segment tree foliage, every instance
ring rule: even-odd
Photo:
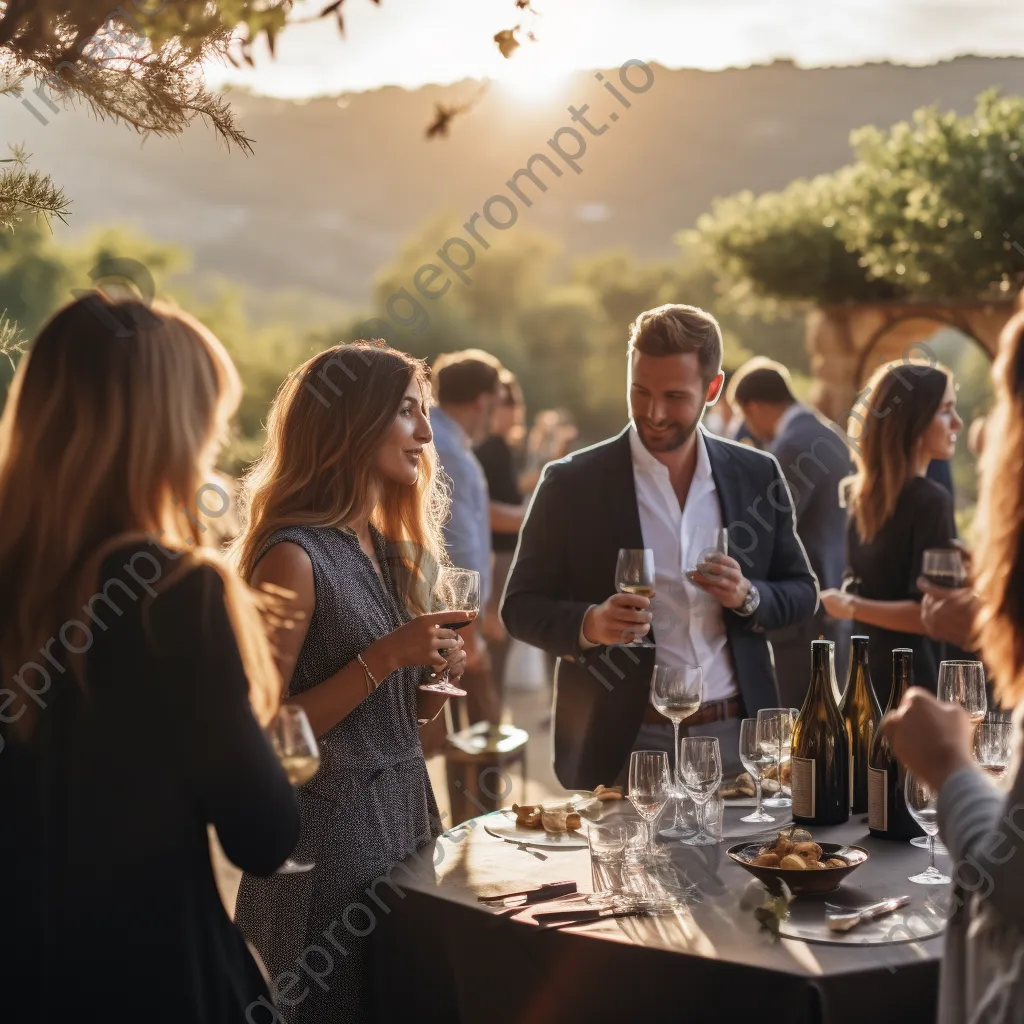
[[[748,192],[714,202],[712,212],[699,219],[696,236],[710,265],[721,277],[725,294],[735,304],[764,308],[795,302],[819,304],[900,299],[911,301],[981,300],[1005,295],[1024,284],[1024,266],[1013,243],[1024,241],[1024,99],[1003,97],[991,90],[979,96],[973,114],[961,117],[929,106],[886,131],[867,126],[851,134],[855,163],[810,181],[798,180],[782,191],[755,196]]]

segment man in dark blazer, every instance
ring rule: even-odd
[[[789,371],[781,364],[759,356],[743,365],[729,384],[730,402],[742,411],[744,419],[760,442],[775,456],[787,480],[793,499],[798,534],[821,588],[841,588],[845,571],[846,510],[840,505],[840,482],[852,472],[848,445],[832,424],[793,396]],[[768,634],[774,653],[775,668],[783,706],[801,707],[810,678],[810,643],[821,636],[835,643],[835,667],[841,690],[848,670],[850,624],[831,618],[822,606],[813,617]]]
[[[654,728],[671,738],[670,726],[649,704],[654,663],[700,663],[704,673],[705,703],[683,726],[722,736],[722,760],[735,763],[739,719],[779,704],[766,633],[814,615],[818,587],[795,531],[790,494],[775,459],[768,454],[712,436],[699,425],[706,407],[717,399],[723,385],[721,333],[714,317],[690,306],[668,305],[643,313],[633,325],[629,347],[629,426],[616,436],[548,465],[532,498],[503,598],[502,616],[510,635],[557,655],[554,715],[555,773],[566,788],[591,788],[623,778],[632,750],[646,748]],[[615,566],[620,548],[653,548],[657,573],[654,599],[616,592]],[[729,528],[729,555],[696,551],[694,539],[707,527]],[[636,637],[642,646],[625,646]]]

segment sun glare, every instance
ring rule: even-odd
[[[509,59],[502,62],[494,77],[503,93],[518,102],[530,105],[537,105],[555,101],[560,98],[575,70],[564,63],[553,59],[549,50],[527,43]]]

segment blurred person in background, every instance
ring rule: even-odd
[[[510,641],[498,614],[498,604],[508,573],[526,509],[520,489],[517,455],[524,439],[525,404],[519,383],[511,371],[503,369],[500,374],[500,397],[492,413],[489,436],[474,449],[486,477],[490,501],[490,518],[493,558],[493,586],[481,628],[488,643],[492,674],[500,703],[503,697],[506,659]]]
[[[288,975],[311,944],[340,943],[328,986],[309,985],[307,995],[278,1012],[290,1024],[373,1020],[371,947],[360,919],[352,928],[345,909],[366,899],[367,886],[440,833],[440,822],[418,730],[441,714],[446,696],[417,689],[428,671],[446,668],[457,682],[466,664],[461,639],[443,623],[465,616],[457,611],[429,614],[437,571],[447,563],[441,529],[448,505],[437,472],[429,416],[430,385],[426,364],[379,342],[360,341],[327,349],[297,368],[281,386],[269,413],[265,449],[242,483],[244,526],[231,552],[242,577],[263,588],[291,594],[292,619],[274,632],[273,644],[287,701],[303,708],[318,739],[322,764],[298,793],[303,825],[295,859],[314,862],[313,871],[264,877],[244,873],[237,897],[236,920],[263,958],[274,980]]]
[[[846,441],[816,411],[794,398],[789,371],[780,363],[757,356],[739,369],[729,385],[729,398],[761,445],[776,457],[793,497],[797,531],[821,589],[834,589],[842,586],[845,564],[846,511],[840,504],[839,485],[852,471]],[[845,677],[849,647],[850,626],[833,618],[821,605],[813,617],[769,634],[783,706],[801,708],[809,682],[811,642],[820,636],[835,643],[835,669],[840,678]]]
[[[853,632],[869,636],[869,662],[874,683],[883,693],[891,676],[891,651],[895,648],[913,648],[916,682],[935,692],[941,647],[928,637],[922,617],[922,594],[917,584],[925,549],[950,547],[958,537],[950,492],[925,475],[931,461],[951,459],[963,423],[956,412],[956,387],[952,374],[942,365],[900,361],[881,366],[865,388],[867,409],[852,413],[848,433],[854,452],[855,474],[842,485],[848,511],[846,589],[822,590],[821,602],[834,618],[854,621]]]
[[[578,431],[571,413],[564,409],[550,409],[538,412],[527,438],[525,465],[520,480],[520,488],[524,496],[530,495],[536,487],[544,467],[550,462],[563,458],[570,450],[573,443],[578,437]]]
[[[502,396],[501,362],[485,351],[473,349],[439,356],[431,367],[434,405],[430,414],[437,457],[450,486],[450,517],[444,525],[444,539],[452,565],[481,573],[480,613],[475,621],[461,631],[468,659],[466,683],[467,697],[458,702],[466,720],[461,723],[464,727],[483,721],[499,724],[502,712],[483,630],[494,582],[492,567],[492,508],[485,472],[473,449],[486,439],[494,412]],[[514,515],[500,520],[506,525],[517,520]]]
[[[45,325],[17,370],[0,423],[0,587],[7,612],[0,627],[0,666],[14,688],[0,691],[0,857],[11,882],[5,894],[0,957],[11,982],[2,1002],[11,1021],[245,1022],[247,1006],[269,998],[268,985],[219,897],[210,856],[208,824],[233,863],[254,874],[270,874],[289,856],[300,830],[294,793],[262,728],[276,712],[280,683],[254,595],[206,544],[209,532],[198,516],[213,505],[212,467],[242,391],[237,372],[219,341],[195,319],[168,307],[90,293],[62,309]]]
[[[1004,328],[993,372],[997,402],[989,418],[989,438],[983,458],[978,517],[976,568],[981,650],[1002,707],[1012,710],[1013,756],[1005,777],[997,784],[979,769],[973,758],[973,726],[959,704],[939,701],[918,687],[909,691],[897,711],[882,722],[885,733],[898,759],[937,794],[940,835],[949,850],[955,883],[940,905],[947,919],[939,998],[939,1024],[1002,1024],[1020,1021],[1024,1006],[1024,833],[1015,819],[1024,803],[1024,699],[1024,497],[1019,471],[1024,459],[1024,313],[1017,312]]]

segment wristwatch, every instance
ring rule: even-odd
[[[743,603],[739,608],[735,609],[736,613],[741,616],[747,617],[753,614],[759,606],[760,600],[760,595],[755,585],[751,584]]]

